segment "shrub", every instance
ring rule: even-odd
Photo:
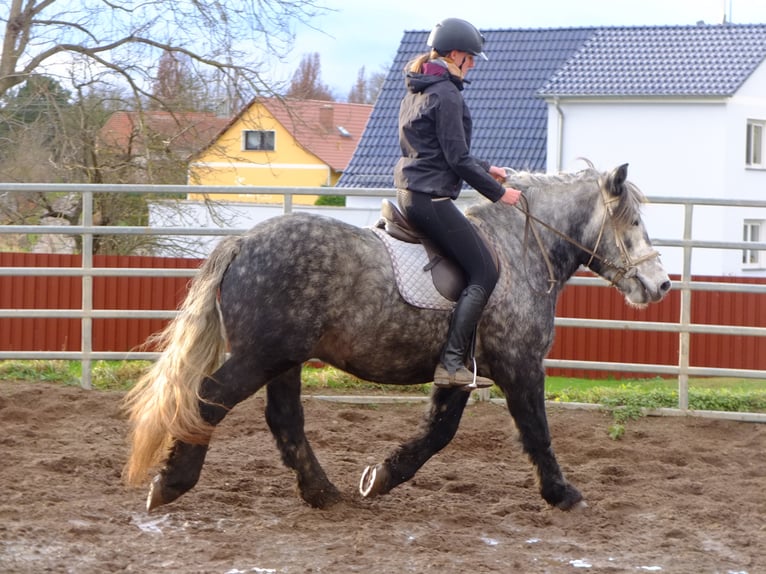
[[[330,195],[322,195],[317,198],[314,205],[321,206],[346,206],[346,196]]]

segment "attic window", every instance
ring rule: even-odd
[[[242,133],[242,142],[243,150],[256,151],[275,151],[275,132],[272,130],[244,130]]]
[[[351,133],[344,127],[339,125],[337,128],[339,132],[342,137],[350,138],[351,137]]]
[[[764,129],[766,122],[761,120],[748,120],[747,124],[746,145],[746,166],[753,167],[765,167],[763,155],[763,147]]]

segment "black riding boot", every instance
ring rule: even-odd
[[[475,375],[465,367],[466,356],[472,343],[474,332],[488,299],[487,295],[483,288],[477,285],[469,285],[462,293],[454,309],[446,342],[443,348],[440,362],[434,374],[434,384],[438,387],[463,387],[467,390],[490,387],[495,383],[490,379]]]

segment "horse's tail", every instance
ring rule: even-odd
[[[173,440],[197,444],[208,444],[213,427],[202,419],[199,407],[199,389],[203,379],[213,373],[223,362],[227,344],[218,302],[218,289],[225,271],[240,249],[241,237],[229,237],[222,241],[202,266],[190,286],[189,292],[177,315],[162,332],[148,340],[164,351],[161,356],[125,397],[124,406],[131,424],[129,439],[131,451],[124,472],[126,483],[134,485],[142,483],[147,477],[148,470],[165,458]]]

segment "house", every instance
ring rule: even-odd
[[[481,62],[471,71],[464,95],[474,117],[474,154],[497,165],[521,169],[556,171],[580,169],[584,157],[603,170],[628,162],[630,177],[648,196],[763,199],[766,188],[766,159],[763,150],[766,116],[766,24],[732,25],[711,25],[489,30],[484,33],[489,61]],[[407,31],[403,39],[356,152],[338,184],[342,187],[392,187],[392,170],[400,154],[397,138],[398,105],[404,91],[402,71],[408,61],[425,50],[428,31]],[[762,241],[766,234],[766,212],[752,208],[716,208],[696,208],[692,239],[727,242]],[[766,276],[766,251],[710,250],[691,262],[694,274]],[[673,240],[682,238],[684,213],[676,206],[650,205],[645,211],[651,237]],[[672,273],[682,271],[681,248],[662,248],[663,262]],[[358,205],[377,203],[378,199],[359,198]]]
[[[98,147],[114,169],[133,169],[135,174],[144,170],[150,160],[159,167],[154,171],[167,171],[167,163],[178,164],[177,176],[181,181],[152,180],[156,183],[182,183],[187,158],[202,148],[229,122],[229,118],[222,118],[212,113],[198,112],[136,111],[118,111],[111,115],[100,130],[98,136]],[[138,179],[146,179],[148,175],[144,174]]]
[[[275,98],[255,98],[240,113],[224,126],[211,143],[192,157],[189,166],[188,182],[193,185],[308,187],[334,186],[347,167],[366,125],[372,109],[369,105],[313,100],[299,100]],[[267,203],[281,203],[282,196],[265,194],[247,195],[232,194],[217,196],[221,199],[232,201],[257,201]],[[316,196],[296,196],[295,203],[314,203]]]

